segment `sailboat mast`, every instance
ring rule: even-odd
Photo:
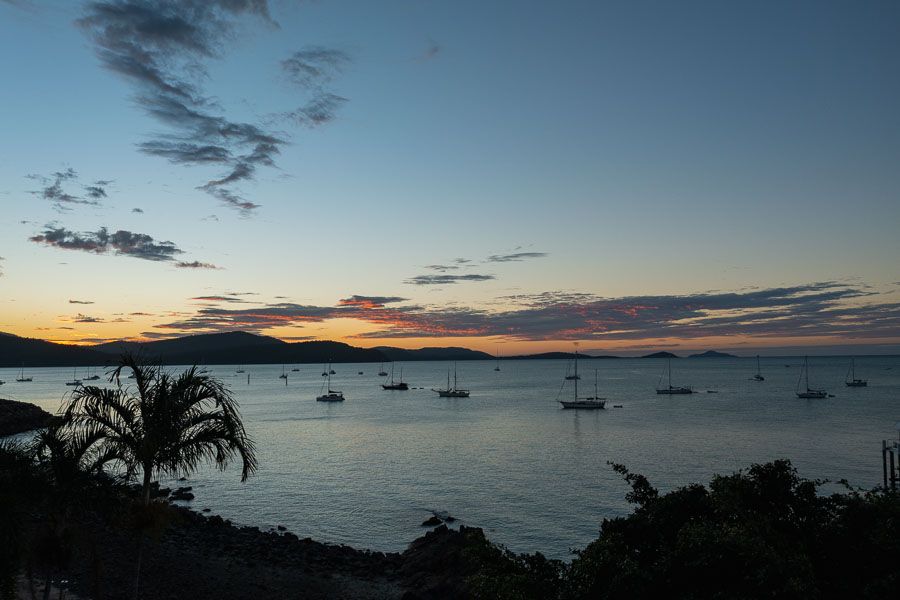
[[[805,376],[806,390],[809,391],[809,374],[808,361],[808,357],[809,356],[805,357]]]
[[[668,381],[668,386],[670,390],[672,388],[671,379],[671,358],[668,358],[667,361]]]

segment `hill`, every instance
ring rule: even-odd
[[[731,354],[710,350],[702,353],[698,353],[689,355],[689,358],[736,358],[736,356]]]
[[[641,358],[679,358],[678,356],[672,353],[664,351],[658,352],[642,356]]]
[[[111,362],[110,356],[85,347],[65,345],[32,338],[25,338],[5,333],[0,333],[0,367],[12,367],[17,368],[22,365],[32,367],[78,366],[87,365],[99,366]]]
[[[494,358],[491,354],[459,347],[427,347],[415,350],[384,346],[380,346],[373,349],[381,352],[387,360],[400,362],[432,360],[436,361],[449,360],[490,360]]]

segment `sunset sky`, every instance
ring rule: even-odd
[[[0,0],[0,332],[72,343],[94,343],[120,338],[148,339],[240,329],[290,340],[335,339],[361,346],[459,345],[506,354],[580,348],[625,353],[656,349],[736,349],[745,353],[796,347],[888,352],[900,349],[900,2],[679,2],[359,0],[184,0],[53,1]]]

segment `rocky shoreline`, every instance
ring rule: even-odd
[[[26,432],[46,427],[53,421],[54,416],[35,405],[28,403],[4,399],[0,399],[0,437],[8,436]]]
[[[142,563],[141,598],[145,600],[166,600],[178,598],[235,600],[249,598],[350,598],[392,600],[471,597],[466,579],[477,571],[477,564],[470,559],[469,549],[489,544],[481,529],[462,526],[457,531],[442,524],[414,541],[403,553],[384,553],[356,549],[348,546],[325,544],[281,530],[263,531],[256,527],[240,527],[216,515],[208,516],[180,506],[168,505],[165,528],[145,541]],[[138,536],[113,517],[93,513],[77,525],[81,542],[73,558],[69,588],[82,598],[126,599],[132,597]]]

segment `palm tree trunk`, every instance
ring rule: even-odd
[[[134,600],[139,600],[140,594],[140,580],[144,541],[144,532],[139,529],[138,534],[139,538],[138,543],[138,553],[136,563],[136,569],[134,587]],[[144,509],[148,509],[150,502],[150,487],[152,471],[152,467],[144,464],[143,469],[142,504]]]

